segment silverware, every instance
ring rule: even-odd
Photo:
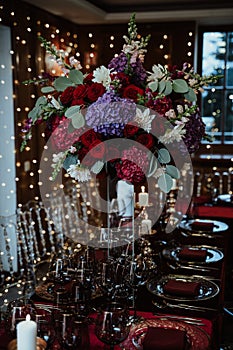
[[[218,271],[218,269],[213,267],[204,267],[197,265],[184,265],[177,262],[174,262],[174,264],[167,262],[167,265],[171,268],[175,270],[179,268],[191,270],[204,272],[217,271]]]
[[[156,315],[160,316],[159,319],[163,320],[167,320],[171,319],[175,321],[179,321],[194,325],[198,326],[202,326],[206,325],[202,322],[194,318],[183,317],[182,315],[182,317],[176,316],[171,315],[161,316],[158,314],[153,314]]]
[[[197,306],[185,304],[172,304],[164,300],[161,300],[161,302],[153,301],[152,300],[153,305],[161,309],[168,307],[170,308],[174,308],[196,311],[204,312],[209,311],[216,312],[219,310],[212,308],[205,307],[199,306]]]

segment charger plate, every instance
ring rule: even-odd
[[[188,344],[187,349],[190,350],[206,350],[210,349],[210,338],[208,334],[202,329],[193,325],[187,324],[183,322],[172,320],[166,320],[157,318],[155,319],[148,319],[143,322],[138,324],[131,329],[128,337],[121,345],[121,349],[134,350],[143,350],[143,342],[148,329],[148,327],[158,327],[166,329],[170,329],[185,330]]]
[[[174,275],[168,275],[164,276],[158,280],[149,280],[146,285],[149,292],[157,296],[168,300],[181,301],[198,301],[207,300],[212,298],[216,296],[219,292],[219,286],[212,281],[199,277],[188,276]],[[174,280],[182,282],[198,282],[200,285],[199,293],[195,296],[181,296],[165,293],[164,287],[169,280]]]
[[[194,246],[188,245],[190,246],[181,246],[173,248],[163,250],[162,253],[165,258],[169,260],[183,263],[187,263],[203,264],[214,263],[220,261],[224,256],[223,252],[220,250],[216,249],[212,247],[204,246]],[[206,259],[202,261],[200,260],[183,259],[179,257],[179,252],[184,248],[188,248],[190,249],[199,251],[200,250],[206,250]]]

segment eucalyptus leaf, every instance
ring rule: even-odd
[[[47,98],[44,96],[40,96],[37,100],[35,104],[35,107],[38,107],[42,105],[47,105]]]
[[[75,131],[76,130],[73,125],[72,122],[73,121],[71,121],[68,126],[68,130],[67,128],[69,134],[70,133],[71,133]]]
[[[55,91],[54,87],[50,86],[45,86],[47,87],[42,87],[41,90],[41,92],[45,94],[50,93]]]
[[[74,165],[77,164],[78,158],[77,160],[77,156],[72,155],[68,155],[64,161],[63,164],[63,168],[67,171],[70,166],[70,165]]]
[[[91,171],[96,174],[97,174],[101,171],[104,166],[105,163],[102,161],[98,161],[91,167]]]
[[[156,156],[155,158],[154,154],[152,154],[150,160],[148,172],[147,171],[147,176],[150,177],[154,174],[157,169],[158,166]]]
[[[69,74],[69,78],[73,83],[78,84],[83,84],[83,81],[84,77],[82,72],[78,70],[74,69],[72,70],[71,70]]]
[[[179,93],[187,93],[189,89],[189,88],[188,84],[182,79],[178,79],[174,80],[172,84],[172,89],[173,87],[174,92]]]
[[[165,88],[164,93],[166,96],[171,94],[172,92],[172,83],[170,81],[166,81],[165,84]]]
[[[167,149],[163,148],[159,150],[158,153],[158,159],[159,163],[169,163],[171,159],[170,155]]]
[[[71,86],[75,86],[75,85],[72,81],[72,80],[66,77],[60,77],[56,79],[55,78],[54,84],[53,84],[56,90],[59,91],[64,91],[67,87]]]
[[[152,91],[153,92],[157,91],[158,87],[158,81],[152,81],[154,82],[150,82],[148,85],[149,87]]]
[[[192,88],[189,87],[189,88],[188,92],[184,94],[184,97],[191,102],[195,102],[197,100],[197,96]]]
[[[80,112],[76,114],[72,117],[71,121],[72,119],[72,124],[75,129],[78,129],[84,126],[85,124],[85,120],[81,112]]]
[[[167,174],[163,174],[163,175],[159,177],[158,181],[158,185],[161,190],[166,193],[168,193],[171,189],[173,185],[173,181],[171,176]]]
[[[40,107],[36,106],[28,113],[28,118],[31,118],[33,123],[40,117],[41,109]]]
[[[160,93],[164,92],[166,86],[166,82],[163,80],[161,81],[160,81],[158,85],[158,89]]]
[[[73,118],[76,114],[80,112],[80,106],[76,105],[74,106],[72,106],[67,109],[65,113],[65,116],[68,118]]]
[[[170,175],[172,178],[179,179],[180,177],[180,172],[175,166],[171,165],[167,165],[166,168],[166,173]]]

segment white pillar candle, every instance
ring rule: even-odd
[[[147,233],[148,234],[152,233],[151,232],[152,225],[152,221],[149,219],[143,219],[141,225],[142,223],[142,231]]]
[[[141,188],[142,192],[139,193],[139,205],[142,206],[148,206],[149,196],[147,192],[145,192],[145,186],[142,186]]]
[[[22,321],[18,323],[17,328],[17,350],[36,350],[37,329],[37,325],[36,322],[35,322],[30,319],[30,315],[28,314],[25,321]]]

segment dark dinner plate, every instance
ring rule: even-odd
[[[199,264],[203,264],[214,263],[220,261],[224,256],[223,252],[220,250],[212,247],[206,246],[193,246],[187,245],[189,246],[181,246],[173,248],[167,248],[162,251],[163,256],[167,259],[173,261],[179,262],[182,263]],[[204,260],[192,259],[182,259],[179,255],[180,251],[184,248],[187,248],[196,251],[202,250],[206,251],[206,257]]]
[[[196,232],[208,232],[208,234],[214,233],[220,233],[225,231],[228,229],[228,225],[226,223],[214,220],[198,219],[193,219],[191,220],[182,220],[179,226],[180,228],[181,229],[185,231]],[[208,228],[208,224],[213,224],[213,226],[211,230]],[[194,227],[195,223],[197,225]],[[203,222],[203,227],[202,225]]]
[[[188,276],[174,275],[167,275],[158,280],[151,280],[147,282],[147,287],[148,291],[157,296],[168,300],[181,301],[200,301],[210,299],[216,296],[219,292],[219,287],[212,281],[199,277]],[[164,290],[164,286],[168,283],[169,280],[174,280],[182,282],[198,282],[200,285],[200,287],[197,295],[193,296],[183,295],[184,296],[166,293]]]

